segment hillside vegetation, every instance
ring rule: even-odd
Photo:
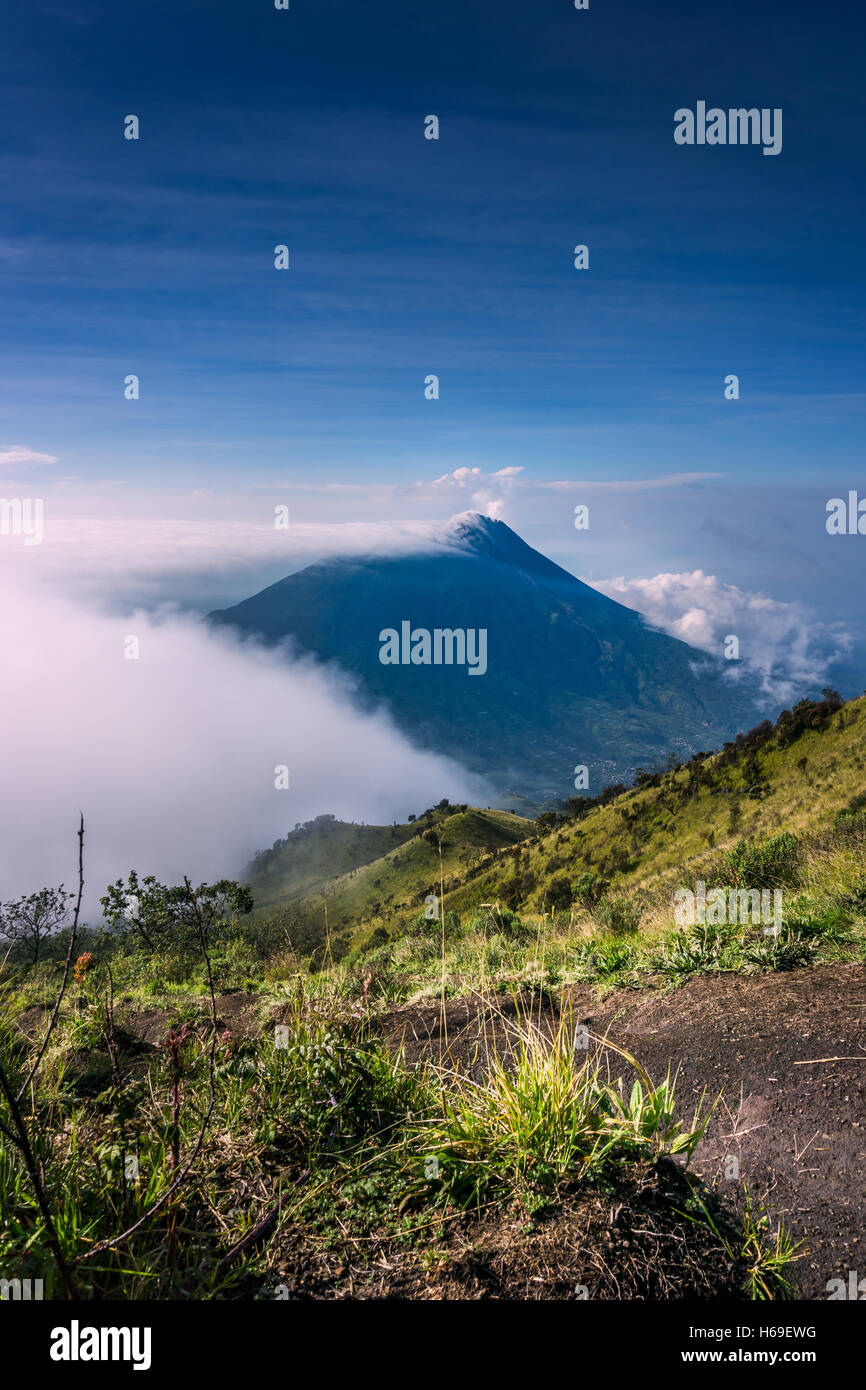
[[[856,1020],[866,940],[866,699],[843,704],[831,691],[709,753],[528,821],[511,813],[440,804],[401,826],[351,826],[325,817],[296,829],[251,865],[251,883],[165,884],[135,874],[106,888],[102,923],[85,928],[64,889],[49,889],[0,911],[7,946],[0,968],[0,1257],[17,1278],[45,1278],[48,1296],[127,1297],[515,1297],[644,1297],[788,1297],[801,1248],[784,1223],[762,1208],[745,1182],[735,1193],[688,1171],[709,1132],[700,1094],[675,1087],[683,1057],[659,1042],[652,1071],[610,1031],[637,991],[703,1001],[680,1047],[710,1050],[722,1020],[734,1032],[723,1059],[739,1057],[740,1013],[776,1009],[777,986],[759,978],[809,965],[837,1019],[814,1055],[856,1069],[840,1081],[846,1103],[862,1084]],[[770,934],[753,920],[675,922],[672,894],[701,880],[715,888],[783,893],[784,923]],[[798,1078],[795,1047],[786,1100],[809,1132],[838,1124],[822,1078]],[[820,1235],[831,1254],[851,1236],[836,1189]],[[857,1136],[838,1131],[830,1175],[850,1148],[842,1188],[856,1170]],[[815,1030],[808,989],[789,993],[800,1014],[792,1036]],[[750,1076],[763,1069],[769,1014],[749,1043]],[[752,1010],[716,1005],[730,983],[748,989]],[[806,1232],[816,1193],[810,1176],[808,1191],[794,1190]],[[610,1017],[584,1023],[613,989]],[[717,1020],[703,1037],[698,1022],[714,1006]],[[534,1284],[542,1249],[546,1279]],[[714,1063],[700,1085],[716,1085]]]
[[[475,881],[455,886],[453,906],[469,906],[496,892],[511,906],[542,911],[549,906],[551,882],[559,872],[590,871],[612,878],[621,890],[666,890],[687,882],[714,861],[718,850],[744,840],[760,840],[784,831],[797,836],[812,836],[828,830],[866,787],[866,697],[835,708],[835,701],[803,702],[794,713],[785,711],[775,726],[768,721],[714,754],[701,754],[663,774],[639,774],[632,790],[611,788],[595,803],[573,801],[564,816],[541,816],[536,824],[540,830],[507,865],[501,858]]]
[[[386,920],[415,914],[427,895],[440,892],[440,881],[457,882],[500,851],[523,841],[535,831],[535,823],[509,812],[452,806],[445,801],[400,826],[372,827],[343,823],[325,815],[301,827],[254,860],[249,869],[249,879],[257,905],[273,909],[281,902],[295,904],[294,909],[273,914],[302,945],[312,945],[324,938],[326,908],[329,930],[337,940],[363,940],[368,927],[382,927]]]
[[[320,819],[276,846],[251,865],[251,883],[257,902],[266,902],[302,954],[324,946],[327,907],[330,959],[412,934],[428,895],[444,896],[446,921],[507,910],[525,922],[576,926],[596,918],[629,921],[648,930],[672,919],[673,892],[715,875],[738,844],[761,845],[784,834],[797,840],[798,885],[831,890],[834,877],[858,879],[863,824],[857,803],[866,786],[866,697],[843,705],[833,697],[817,702],[806,701],[728,744],[718,753],[700,754],[663,772],[639,772],[634,788],[610,788],[597,799],[577,798],[532,822],[508,813],[439,805],[405,826],[356,827]],[[788,872],[785,888],[796,886]]]

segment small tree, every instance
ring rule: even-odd
[[[62,883],[59,888],[44,888],[35,893],[0,906],[0,937],[16,945],[21,945],[30,953],[33,965],[38,962],[41,944],[50,934],[66,922],[73,893],[67,893]]]
[[[572,904],[573,898],[573,886],[565,874],[556,876],[549,880],[545,894],[546,904],[552,912],[566,911]]]
[[[107,924],[116,929],[130,929],[136,933],[150,951],[172,944],[207,946],[214,928],[252,911],[253,897],[249,887],[225,879],[213,884],[203,883],[194,888],[187,878],[182,884],[170,887],[159,883],[152,875],[141,879],[133,869],[125,884],[121,879],[109,886],[101,902]]]

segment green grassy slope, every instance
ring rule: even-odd
[[[513,846],[534,832],[534,823],[507,812],[472,808],[437,807],[410,823],[391,827],[364,827],[325,821],[293,834],[278,847],[257,858],[251,867],[250,879],[257,905],[264,907],[303,898],[305,913],[324,924],[324,909],[327,902],[329,929],[336,934],[382,924],[382,920],[403,912],[415,917],[429,892],[439,892],[441,843],[441,875],[448,884],[462,881],[466,873],[501,848]]]
[[[660,785],[629,790],[575,820],[564,822],[526,842],[517,853],[499,857],[482,873],[454,888],[446,905],[459,911],[497,897],[519,911],[544,911],[552,878],[564,875],[571,880],[588,870],[602,875],[623,891],[659,890],[689,881],[739,839],[763,840],[785,830],[801,838],[831,827],[834,817],[866,789],[866,698],[860,697],[787,743],[785,730],[776,730],[768,741],[753,747],[743,745],[675,770],[659,779]]]
[[[417,833],[417,822],[383,826],[348,823],[324,815],[297,828],[271,848],[257,855],[248,868],[248,878],[253,887],[257,904],[265,906],[314,893],[332,879],[379,858]]]
[[[669,898],[674,888],[691,882],[740,839],[762,841],[785,830],[799,837],[815,836],[866,787],[866,697],[836,709],[803,703],[790,721],[763,730],[613,797],[606,804],[573,802],[570,813],[533,822],[506,812],[439,806],[412,823],[391,827],[366,827],[318,822],[257,859],[251,881],[258,905],[299,904],[305,917],[305,939],[324,938],[326,903],[329,931],[346,945],[357,945],[378,928],[398,937],[423,909],[425,896],[444,884],[446,909],[464,914],[485,903],[500,902],[530,917],[562,906],[554,894],[589,871],[605,879],[611,892]]]

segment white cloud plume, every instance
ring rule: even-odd
[[[519,466],[511,466],[489,473],[478,467],[461,467],[434,480],[430,486],[439,493],[465,500],[465,494],[469,493],[473,509],[477,510],[494,519],[501,519],[510,494],[523,468]]]
[[[628,580],[622,577],[592,582],[594,587],[611,598],[641,612],[651,624],[705,652],[721,657],[726,636],[735,635],[739,640],[741,662],[759,677],[764,691],[782,703],[821,683],[831,663],[850,650],[852,641],[839,624],[821,622],[801,604],[780,602],[759,593],[747,592],[700,571],[658,574],[651,578]]]
[[[436,552],[456,543],[449,522],[433,521],[314,523],[292,521],[288,529],[279,531],[272,521],[158,518],[69,518],[55,515],[49,502],[45,507],[44,543],[24,549],[14,536],[0,543],[0,582],[9,570],[13,578],[23,571],[100,606],[117,609],[140,603],[149,609],[165,601],[208,610],[231,605],[311,563],[332,557],[391,556]],[[457,500],[467,501],[465,492]]]

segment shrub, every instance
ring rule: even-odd
[[[622,895],[602,900],[595,909],[595,918],[608,932],[620,934],[629,934],[637,932],[642,916],[639,904],[633,899]]]
[[[362,945],[360,949],[364,953],[374,950],[381,946],[387,945],[390,939],[388,931],[381,926],[376,928]]]
[[[835,828],[842,835],[856,835],[866,833],[866,793],[861,793],[854,797],[846,808],[837,813],[835,819]]]
[[[587,870],[581,874],[574,885],[573,893],[574,899],[586,907],[591,907],[598,903],[607,891],[609,886],[608,881],[593,870]]]
[[[468,929],[472,931],[497,934],[504,938],[521,939],[533,935],[533,930],[525,924],[516,912],[506,906],[496,904],[495,906],[483,908],[473,914],[468,923]]]
[[[133,931],[148,950],[155,952],[162,947],[179,945],[197,951],[227,929],[236,926],[238,917],[250,914],[253,908],[253,897],[248,887],[229,880],[221,880],[212,884],[201,883],[195,888],[187,878],[181,885],[167,886],[160,883],[151,875],[140,879],[133,869],[125,883],[121,878],[109,886],[101,900],[105,922],[115,930]]]
[[[685,979],[693,975],[718,972],[729,968],[729,948],[732,934],[729,928],[700,923],[690,928],[678,930],[665,937],[658,950],[650,958],[650,967],[670,979]]]
[[[617,937],[596,938],[578,942],[572,949],[570,967],[579,979],[606,986],[626,986],[637,982],[636,970],[638,957],[635,947],[630,941]]]
[[[800,880],[800,848],[797,839],[788,832],[783,832],[759,846],[742,839],[723,856],[713,875],[714,883],[720,886],[755,889],[769,889],[786,886],[796,886]]]
[[[675,1153],[690,1158],[706,1127],[697,1113],[689,1126],[677,1121],[674,1112],[674,1083],[670,1077],[655,1087],[639,1064],[626,1052],[620,1053],[636,1072],[630,1091],[603,1079],[600,1061],[591,1060],[563,1021],[552,1037],[521,1025],[513,1059],[492,1058],[484,1086],[459,1077],[452,1095],[445,1095],[445,1122],[429,1129],[442,1162],[444,1182],[456,1203],[476,1204],[500,1189],[555,1187],[559,1181],[587,1177],[624,1160]]]
[[[426,939],[435,934],[437,940],[441,940],[442,928],[443,924],[438,915],[431,918],[426,917],[424,913],[420,913],[407,925],[405,934],[410,937]],[[458,912],[445,910],[444,918],[445,936],[447,940],[453,940],[461,934],[461,920]]]
[[[309,1157],[324,1148],[332,1155],[367,1135],[383,1135],[421,1101],[419,1082],[374,1040],[353,1035],[327,1020],[295,1018],[290,1024],[291,1033],[288,1047],[274,1050],[263,1075],[262,1096],[263,1103],[258,1140],[284,1147],[300,1147]]]
[[[39,961],[40,949],[46,939],[67,921],[73,896],[61,885],[58,889],[46,888],[16,901],[0,905],[0,938],[5,939],[12,947],[25,951],[34,965]]]
[[[813,963],[817,949],[816,941],[804,940],[797,932],[790,932],[777,938],[766,937],[744,944],[742,951],[745,973],[780,971],[790,970]]]
[[[544,900],[547,907],[554,912],[565,911],[571,906],[573,899],[573,888],[568,878],[564,875],[557,875],[548,882],[544,896]]]
[[[861,877],[859,881],[854,884],[840,896],[840,902],[843,907],[849,909],[859,916],[866,915],[866,877]]]
[[[505,883],[499,891],[503,902],[510,908],[514,909],[519,904],[526,901],[534,890],[537,883],[536,874],[531,870],[526,870],[522,873],[515,873],[513,877]]]

